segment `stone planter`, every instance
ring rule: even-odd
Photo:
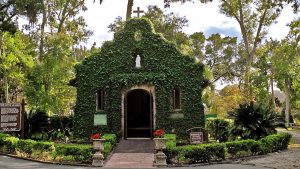
[[[167,140],[166,138],[154,138],[153,141],[154,139],[155,149],[156,150],[162,150],[166,148],[166,144]]]
[[[104,157],[102,153],[102,152],[104,149],[104,143],[105,139],[93,139],[93,149],[95,152],[93,156],[92,166],[93,164],[93,166],[97,166],[102,167],[103,165]]]
[[[153,165],[157,167],[162,167],[167,166],[166,159],[167,158],[163,151],[166,147],[166,145],[167,139],[165,138],[154,138],[153,141],[154,139],[155,148],[154,146],[155,150],[155,156],[154,163]]]

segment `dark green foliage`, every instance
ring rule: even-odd
[[[9,136],[10,137],[5,137],[3,141],[4,145],[4,151],[8,152],[9,153],[15,153],[16,146],[18,141],[19,141],[19,139],[15,137]]]
[[[208,132],[212,138],[213,137],[216,140],[220,142],[224,142],[228,141],[229,133],[229,122],[226,121],[222,119],[215,119],[213,120],[208,120],[207,123],[207,128]]]
[[[11,136],[9,135],[4,133],[0,133],[0,147],[4,145],[5,145],[4,140],[5,138]]]
[[[252,140],[242,140],[240,141],[236,141],[224,143],[226,144],[227,152],[230,156],[231,157],[235,158],[236,157],[259,154],[261,153],[261,145],[258,141]]]
[[[233,112],[229,113],[229,116],[234,119],[234,123],[232,131],[232,135],[239,136],[243,139],[253,139],[257,140],[261,138],[265,137],[268,135],[276,133],[275,127],[279,125],[277,116],[275,112],[269,107],[265,107],[251,102],[250,104],[246,104],[240,105],[240,107]]]
[[[170,160],[176,156],[177,154],[178,156],[176,148],[176,135],[174,134],[166,134],[165,133],[164,138],[167,138],[168,139],[166,143],[166,149],[164,151],[165,154],[167,154],[167,162],[170,163],[171,163]]]
[[[183,55],[178,51],[174,45],[166,41],[161,35],[155,34],[151,22],[145,19],[131,19],[126,24],[123,30],[117,32],[114,36],[114,40],[103,44],[101,51],[94,54],[86,59],[81,63],[76,65],[76,74],[77,100],[74,117],[74,134],[76,138],[88,139],[91,134],[96,132],[105,133],[115,133],[121,137],[121,92],[128,89],[136,85],[147,85],[155,87],[156,115],[156,128],[162,128],[167,132],[174,130],[179,137],[187,134],[186,130],[195,126],[204,127],[203,106],[201,100],[202,85],[205,81],[203,75],[204,66],[200,63],[196,63],[192,57]],[[183,119],[171,119],[170,116],[174,112],[171,99],[174,88],[179,88],[181,92],[181,111],[177,112],[185,114]],[[96,110],[95,93],[100,89],[104,90],[104,110],[97,112]],[[93,116],[98,113],[107,114],[107,126],[93,126]],[[140,54],[142,61],[142,67],[138,69],[135,68],[135,62],[136,54]],[[134,35],[138,32],[143,36],[140,40],[135,40]]]
[[[262,148],[263,153],[275,152],[275,151],[287,149],[289,143],[292,136],[290,134],[286,133],[280,133],[276,135],[270,135],[266,137],[261,139],[260,141],[262,145],[263,149]]]
[[[282,133],[278,133],[280,134],[270,135],[257,141],[253,140],[245,140],[228,142],[224,143],[204,144],[200,145],[174,146],[167,146],[165,153],[167,156],[167,162],[170,163],[179,161],[185,163],[200,163],[205,162],[216,161],[221,160],[227,158],[236,158],[240,157],[253,155],[264,154],[277,151],[286,149],[290,140],[291,136],[290,134]]]
[[[217,143],[215,144],[210,144],[194,145],[190,145],[177,147],[173,149],[172,154],[173,157],[183,157],[186,159],[188,159],[189,163],[200,163],[212,161],[216,161],[220,160],[225,159],[225,145],[221,143]],[[168,156],[171,154],[165,154]]]
[[[71,116],[53,116],[51,117],[50,118],[50,122],[52,131],[53,130],[59,130],[57,129],[63,130],[67,130],[72,128],[73,126],[73,117]]]
[[[31,155],[35,155],[42,156],[44,159],[43,154],[44,152],[48,152],[51,157],[55,159],[62,159],[67,161],[71,160],[79,162],[89,163],[91,162],[93,153],[92,144],[57,144],[53,142],[46,142],[30,140],[30,139],[23,140],[6,134],[0,133],[0,152],[16,154],[16,150],[17,151],[24,154],[29,157],[34,157]],[[104,145],[104,149],[103,154],[105,158],[109,155],[113,148],[116,143],[116,135],[112,134],[104,134],[103,137],[107,139]]]
[[[47,142],[37,141],[33,147],[33,149],[38,151],[45,152],[52,152],[54,149],[54,143],[52,142]]]
[[[50,130],[48,134],[49,135],[51,140],[64,140],[66,136],[67,137],[70,137],[72,131],[71,131],[73,127],[73,119],[72,117],[62,116],[54,116],[50,117],[50,125],[49,130]]]
[[[47,139],[48,136],[47,135],[49,124],[49,118],[47,114],[43,111],[39,110],[31,110],[30,112],[26,114],[25,121],[25,136],[28,138],[34,139],[38,140]]]
[[[105,134],[100,138],[105,139],[105,142],[109,142],[112,146],[115,146],[117,142],[117,136],[114,134]]]
[[[92,157],[92,146],[90,145],[71,144],[70,144],[55,144],[55,156],[73,156],[76,161],[90,161]]]
[[[33,152],[36,142],[36,141],[28,139],[24,140],[20,140],[16,143],[16,147],[17,151],[23,152],[27,154],[28,155],[29,155]]]

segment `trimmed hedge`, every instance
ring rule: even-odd
[[[115,146],[117,142],[117,136],[114,134],[105,134],[100,138],[105,139],[105,142],[109,142],[112,146]]]
[[[257,141],[253,140],[245,140],[228,142],[224,143],[202,144],[197,145],[175,146],[174,145],[174,140],[168,142],[167,147],[165,151],[167,158],[168,163],[199,163],[215,161],[223,160],[227,158],[234,158],[253,155],[264,154],[271,152],[275,152],[275,151],[287,149],[289,142],[291,138],[291,135],[286,133],[280,133],[278,134],[270,135]],[[175,144],[176,145],[176,139]]]
[[[55,159],[58,157],[71,156],[77,161],[85,161],[83,162],[91,161],[93,153],[92,152],[92,146],[90,145],[72,144],[56,144],[55,146],[55,150],[52,154],[54,159]]]
[[[48,158],[60,161],[62,160],[69,161],[75,161],[87,163],[87,162],[91,162],[93,153],[92,145],[76,144],[66,144],[50,142],[34,141],[35,140],[26,139],[24,140],[13,137],[7,134],[0,133],[0,151],[7,153],[16,154],[20,153],[26,157],[30,157],[35,156],[33,157],[39,158],[39,156],[43,156],[43,154],[48,152],[49,156]],[[103,154],[105,158],[109,155],[113,148],[116,144],[117,138],[115,134],[105,134],[101,137],[106,140],[104,144],[104,149]]]

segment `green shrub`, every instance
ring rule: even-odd
[[[90,145],[71,144],[70,144],[55,144],[55,149],[54,158],[57,156],[62,156],[60,157],[67,156],[73,156],[76,161],[81,161],[79,160],[86,161],[90,161],[92,157],[92,146]]]
[[[256,142],[258,141],[252,140],[243,140],[239,141],[234,141],[225,143],[227,151],[228,154],[232,157],[237,157],[250,155],[259,153],[260,151],[260,144]]]
[[[226,121],[222,119],[215,119],[211,120],[207,120],[207,126],[208,132],[212,138],[213,137],[216,140],[220,142],[224,142],[228,141],[229,133],[229,122]]]
[[[25,153],[30,156],[31,154],[34,149],[34,147],[36,143],[36,141],[28,139],[24,140],[19,139],[21,140],[17,141],[16,145],[16,149],[21,152],[24,153]]]
[[[19,138],[14,137],[10,136],[5,138],[4,137],[3,143],[4,141],[4,146],[5,150],[9,153],[15,153],[16,145],[19,140]]]
[[[262,105],[251,102],[250,104],[246,104],[240,105],[240,107],[229,113],[229,117],[230,117],[234,119],[234,124],[232,129],[231,132],[234,136],[238,136],[242,138],[243,139],[251,139],[258,140],[271,134],[275,134],[276,132],[275,127],[279,126],[280,125],[278,117],[274,110],[273,111],[271,107],[266,107]]]
[[[51,152],[54,150],[54,143],[52,142],[44,142],[38,141],[34,146],[34,150],[38,151],[42,151]]]
[[[275,151],[287,149],[289,143],[291,138],[291,135],[287,133],[278,133],[280,134],[270,135],[268,136],[259,140],[261,142],[263,149],[263,153],[275,152]]]
[[[4,145],[4,139],[8,137],[10,137],[10,135],[4,133],[0,133],[0,147]]]
[[[223,159],[225,159],[225,145],[221,143],[218,143],[214,144],[208,144],[196,145],[192,145],[173,147],[166,150],[169,161],[173,158],[181,158],[186,159],[191,163],[207,162],[211,161],[215,161]]]
[[[109,155],[112,150],[113,147],[111,143],[109,142],[105,142],[104,145],[103,155],[105,159],[108,155]]]
[[[224,159],[229,157],[233,158],[252,155],[263,154],[280,150],[286,149],[291,138],[291,134],[281,133],[274,135],[270,135],[258,141],[254,140],[244,140],[228,142],[224,143],[206,144],[195,145],[177,146],[173,144],[176,136],[170,136],[171,140],[165,151],[164,151],[167,156],[167,162],[170,163],[175,161],[176,162],[198,163],[205,162],[216,161]]]
[[[167,138],[168,139],[166,143],[166,145],[167,149],[171,148],[176,147],[176,134],[166,134],[165,133],[164,138]]]
[[[115,146],[117,142],[117,138],[116,134],[105,134],[100,138],[105,139],[105,142],[109,142],[112,146]]]
[[[164,151],[165,155],[166,153],[167,158],[167,162],[170,163],[171,159],[176,157],[178,154],[178,152],[176,148],[176,134],[166,134],[165,133],[164,138],[167,138],[168,139],[166,143],[166,149]]]

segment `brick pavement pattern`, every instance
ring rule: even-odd
[[[106,162],[104,167],[109,168],[153,168],[154,154],[154,145],[153,140],[138,139],[134,139],[130,140],[122,140],[120,141],[110,159]]]

